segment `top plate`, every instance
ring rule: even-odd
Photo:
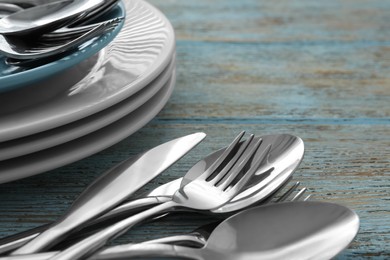
[[[86,42],[80,46],[79,50],[74,52],[70,55],[56,61],[37,67],[29,69],[6,65],[6,57],[0,54],[0,92],[4,92],[10,90],[37,82],[64,70],[71,67],[95,54],[110,43],[118,34],[123,26],[124,22],[121,22],[114,30],[99,37]],[[103,19],[110,19],[125,16],[125,12],[124,5],[121,3],[108,13]]]
[[[0,142],[15,139],[54,128],[80,119],[100,111],[117,103],[127,98],[147,85],[163,71],[170,61],[174,52],[175,44],[174,32],[170,23],[161,12],[146,2],[139,0],[126,0],[124,4],[126,11],[126,20],[121,31],[115,39],[96,56],[92,57],[94,64],[86,75],[79,75],[79,70],[73,71],[72,75],[61,79],[75,82],[63,84],[59,80],[55,80],[50,84],[46,84],[41,89],[39,85],[18,89],[0,95],[1,110],[0,115]]]

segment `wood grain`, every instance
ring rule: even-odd
[[[132,136],[106,150],[88,158],[53,171],[23,180],[0,185],[0,235],[5,236],[54,220],[63,213],[77,195],[98,175],[123,159],[173,138],[197,131],[205,131],[209,137],[187,156],[147,186],[146,190],[183,175],[195,162],[211,152],[227,144],[241,129],[258,135],[272,133],[290,133],[301,137],[305,143],[305,158],[294,177],[308,187],[314,198],[343,204],[355,210],[361,218],[360,230],[354,242],[336,259],[390,259],[390,46],[390,2],[379,0],[333,0],[327,1],[289,0],[267,1],[250,0],[236,1],[231,0],[199,1],[154,0],[150,1],[161,9],[171,21],[176,31],[178,77],[175,91],[166,107],[152,122]],[[171,215],[163,220],[138,227],[119,239],[115,243],[137,241],[190,231],[214,218],[208,215]]]

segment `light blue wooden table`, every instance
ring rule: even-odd
[[[167,16],[175,28],[177,40],[177,61],[178,77],[175,91],[166,107],[152,122],[132,136],[96,155],[53,171],[23,180],[0,185],[0,235],[5,236],[54,220],[65,211],[77,195],[97,176],[123,159],[173,138],[198,131],[205,131],[209,136],[203,143],[147,187],[151,188],[183,175],[197,160],[225,145],[242,129],[259,135],[273,133],[289,133],[302,137],[306,148],[305,158],[294,177],[308,187],[314,198],[343,204],[355,210],[361,218],[360,231],[353,243],[336,259],[390,259],[390,0],[330,0],[326,1],[296,0],[261,1],[257,0],[182,1],[172,0],[152,0]],[[115,242],[141,241],[170,234],[181,234],[211,220],[211,216],[193,215],[173,215],[165,219],[135,229]]]

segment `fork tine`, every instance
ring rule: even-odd
[[[242,131],[233,141],[218,158],[206,171],[199,176],[199,178],[206,179],[211,176],[218,167],[225,161],[228,156],[232,154],[239,143],[241,139],[245,133],[245,131]]]
[[[216,176],[210,181],[210,184],[214,184],[213,185],[220,181],[229,171],[235,164],[236,163],[252,141],[254,137],[254,136],[252,133],[249,138],[243,143],[241,145],[239,149],[235,154],[233,158],[230,160],[229,161],[222,170],[218,172]]]
[[[258,149],[263,139],[259,139],[254,145],[248,145],[247,149],[244,152],[240,157],[238,161],[235,164],[226,174],[222,175],[220,179],[221,179],[217,184],[217,186],[221,188],[223,190],[227,188],[242,171],[247,164],[252,160],[253,160],[254,156]],[[253,144],[253,139],[252,139],[250,144]]]
[[[256,142],[255,145],[250,145],[253,143],[253,139],[251,139],[249,144],[247,148],[230,170],[225,174],[223,175],[219,174],[220,180],[216,185],[216,186],[221,188],[223,190],[227,188],[239,174],[243,172],[244,167],[253,159],[256,152],[261,143],[261,139]]]
[[[308,189],[305,187],[301,189],[291,200],[291,201],[295,201],[301,198],[306,191]]]
[[[240,179],[230,188],[229,192],[237,193],[244,187],[247,182],[256,172],[259,167],[264,161],[264,160],[268,158],[269,152],[271,149],[271,144],[269,144],[264,150],[259,157],[250,167]],[[233,170],[233,172],[221,186],[220,188],[225,189],[230,186],[235,179],[236,177],[246,165],[254,155],[257,151],[262,141],[260,138],[251,150],[247,156],[245,158],[240,164],[236,170]]]
[[[313,194],[310,194],[304,198],[303,201],[306,201],[310,199],[312,195]]]

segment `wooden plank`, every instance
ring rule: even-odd
[[[190,42],[178,41],[177,54],[177,66],[178,72],[177,87],[170,103],[169,116],[173,118],[189,117],[194,118],[203,117],[264,118],[276,119],[302,118],[331,119],[338,118],[345,119],[390,118],[390,80],[389,75],[390,59],[390,47],[381,45],[376,46],[364,44],[350,45],[311,45],[245,44]]]
[[[375,0],[346,0],[340,1],[336,0],[322,1],[300,0],[288,0],[268,1],[246,0],[237,1],[229,0],[218,0],[178,1],[152,0],[151,2],[161,9],[172,22],[179,40],[229,42],[304,42],[311,43],[322,42],[331,44],[336,42],[372,42],[383,41],[388,42],[390,38],[390,18],[388,14],[390,10],[389,1]]]

